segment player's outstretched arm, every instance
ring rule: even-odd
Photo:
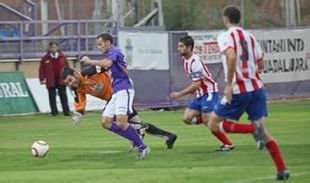
[[[180,91],[176,92],[172,92],[170,95],[170,96],[172,99],[176,99],[186,95],[191,94],[197,90],[200,86],[200,80],[196,81],[194,81],[187,87]]]
[[[225,94],[228,103],[230,103],[232,99],[232,83],[236,68],[236,56],[235,52],[233,48],[228,48],[225,52],[225,54],[227,58],[227,79],[224,91],[224,96]]]
[[[75,111],[74,110],[72,118],[74,125],[78,126],[80,123],[83,117],[83,114],[79,112]]]
[[[264,69],[264,63],[263,56],[261,56],[263,57],[258,60],[257,61],[257,65],[258,73],[262,73]]]
[[[82,76],[87,76],[89,77],[93,75],[98,73],[102,73],[106,71],[106,69],[102,67],[93,65],[87,67],[85,67],[81,69],[81,72]]]
[[[93,60],[86,56],[83,56],[81,60],[79,61],[83,64],[94,65],[102,67],[107,68],[111,67],[113,63],[113,61],[108,59],[97,60]]]
[[[86,95],[84,93],[80,93],[76,91],[74,91],[75,95],[75,100],[74,98],[75,102],[74,104],[75,112],[74,110],[72,118],[74,125],[79,125],[83,117],[85,108],[86,106]]]

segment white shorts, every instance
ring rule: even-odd
[[[133,106],[132,108],[134,96],[134,90],[132,89],[128,89],[126,90],[121,90],[116,93],[113,94],[111,99],[107,104],[104,110],[103,111],[102,116],[113,118],[116,115],[128,115],[133,112]]]

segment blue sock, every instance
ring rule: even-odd
[[[144,148],[145,146],[142,140],[135,129],[132,126],[128,125],[128,128],[124,131],[115,124],[115,122],[112,122],[111,128],[109,130],[129,140],[133,142],[134,146],[138,147],[139,148]]]

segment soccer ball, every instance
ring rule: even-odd
[[[35,141],[31,147],[31,151],[33,156],[36,157],[40,157],[40,158],[44,157],[48,154],[49,150],[49,146],[45,141],[39,140],[40,141]]]

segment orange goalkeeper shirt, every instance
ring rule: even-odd
[[[75,90],[75,107],[76,111],[83,113],[85,109],[86,103],[86,94],[88,94],[107,101],[111,99],[112,93],[112,87],[111,78],[109,74],[105,72],[101,73],[99,73],[92,75],[89,77],[80,75],[79,77],[80,81],[79,87]]]

